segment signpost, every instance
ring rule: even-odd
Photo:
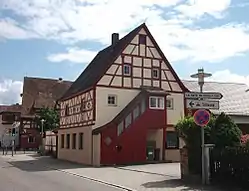
[[[213,93],[211,92],[207,93],[203,93],[204,79],[206,77],[210,77],[213,75],[209,73],[205,73],[203,68],[197,70],[199,71],[195,74],[191,75],[192,78],[197,78],[200,89],[200,92],[189,92],[185,93],[186,103],[187,108],[194,109],[203,109],[196,111],[194,117],[195,123],[201,126],[201,137],[202,157],[202,182],[204,185],[206,180],[205,165],[205,155],[204,148],[205,144],[204,131],[204,126],[208,124],[210,117],[209,113],[204,109],[219,109],[219,104],[217,100],[221,99],[223,96],[219,93]],[[211,100],[215,100],[216,101],[211,101]]]
[[[194,109],[217,109],[218,111],[219,107],[219,101],[210,101],[194,100],[188,99],[187,98],[186,103],[187,108]]]

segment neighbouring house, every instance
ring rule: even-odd
[[[17,104],[13,105],[0,105],[0,144],[2,147],[4,142],[6,146],[10,144],[11,142],[12,129],[15,128],[15,136],[14,141],[15,139],[15,144],[18,148],[19,142],[19,124],[18,122],[20,118],[21,110],[21,105]]]
[[[181,146],[176,132],[174,126],[180,118],[185,116],[184,92],[188,91],[159,47],[157,43],[145,24],[142,24],[121,39],[119,39],[119,34],[113,32],[111,45],[99,52],[59,101],[60,105],[60,127],[58,130],[58,158],[75,162],[99,166],[104,165],[138,163],[143,163],[149,161],[179,161],[180,157],[179,146]]]
[[[218,110],[211,110],[211,112],[217,115],[221,113],[222,112],[224,112],[231,117],[241,130],[242,130],[243,134],[249,134],[249,88],[246,84],[238,83],[213,82],[205,82],[203,89],[204,92],[220,92],[223,96],[223,97],[220,101],[220,109]],[[197,82],[195,81],[183,80],[184,85],[191,91],[199,92],[199,86]]]
[[[72,82],[67,81],[63,81],[61,78],[57,79],[49,79],[30,77],[24,77],[22,98],[22,108],[20,122],[21,129],[20,134],[20,147],[23,149],[33,149],[38,148],[41,140],[41,138],[37,123],[37,118],[39,118],[39,112],[41,108],[57,108],[58,105],[56,101],[65,93],[67,89],[71,86]]]

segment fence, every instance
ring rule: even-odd
[[[45,152],[46,154],[51,155],[55,157],[57,156],[57,140],[56,142],[57,137],[56,133],[55,133],[51,131],[46,131],[46,137],[44,141],[43,139],[45,146]]]
[[[227,184],[230,183],[239,186],[239,187],[249,189],[249,149],[245,147],[234,147],[236,148],[217,149],[213,149],[211,152],[210,158],[211,176],[211,181],[214,183],[223,183]]]

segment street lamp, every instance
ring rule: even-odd
[[[198,82],[200,89],[200,93],[204,92],[203,91],[204,82],[204,78],[209,77],[210,77],[213,75],[209,73],[205,73],[203,68],[202,68],[197,70],[199,71],[195,74],[191,75],[192,78],[198,78]],[[204,127],[201,127],[201,139],[202,155],[202,183],[205,184],[205,159],[204,150],[205,142]]]
[[[44,124],[45,120],[43,119],[41,119],[41,154],[43,154],[43,138]]]

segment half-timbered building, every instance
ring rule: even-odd
[[[110,46],[100,51],[59,101],[60,103],[60,127],[58,132],[59,142],[58,158],[86,164],[97,165],[140,163],[148,161],[179,161],[180,157],[179,150],[179,140],[174,127],[178,120],[185,115],[184,96],[184,92],[188,91],[179,78],[160,48],[145,24],[142,24],[121,39],[117,33],[112,34],[112,42]]]
[[[57,104],[57,100],[62,97],[62,96],[71,85],[73,83],[69,81],[65,81],[61,78],[57,79],[51,79],[32,77],[24,77],[23,86],[23,91],[21,95],[22,99],[22,107],[20,121],[20,147],[23,149],[34,149],[38,148],[41,142],[41,136],[37,121],[39,117],[39,111],[43,108],[58,108],[59,110],[59,105]]]

